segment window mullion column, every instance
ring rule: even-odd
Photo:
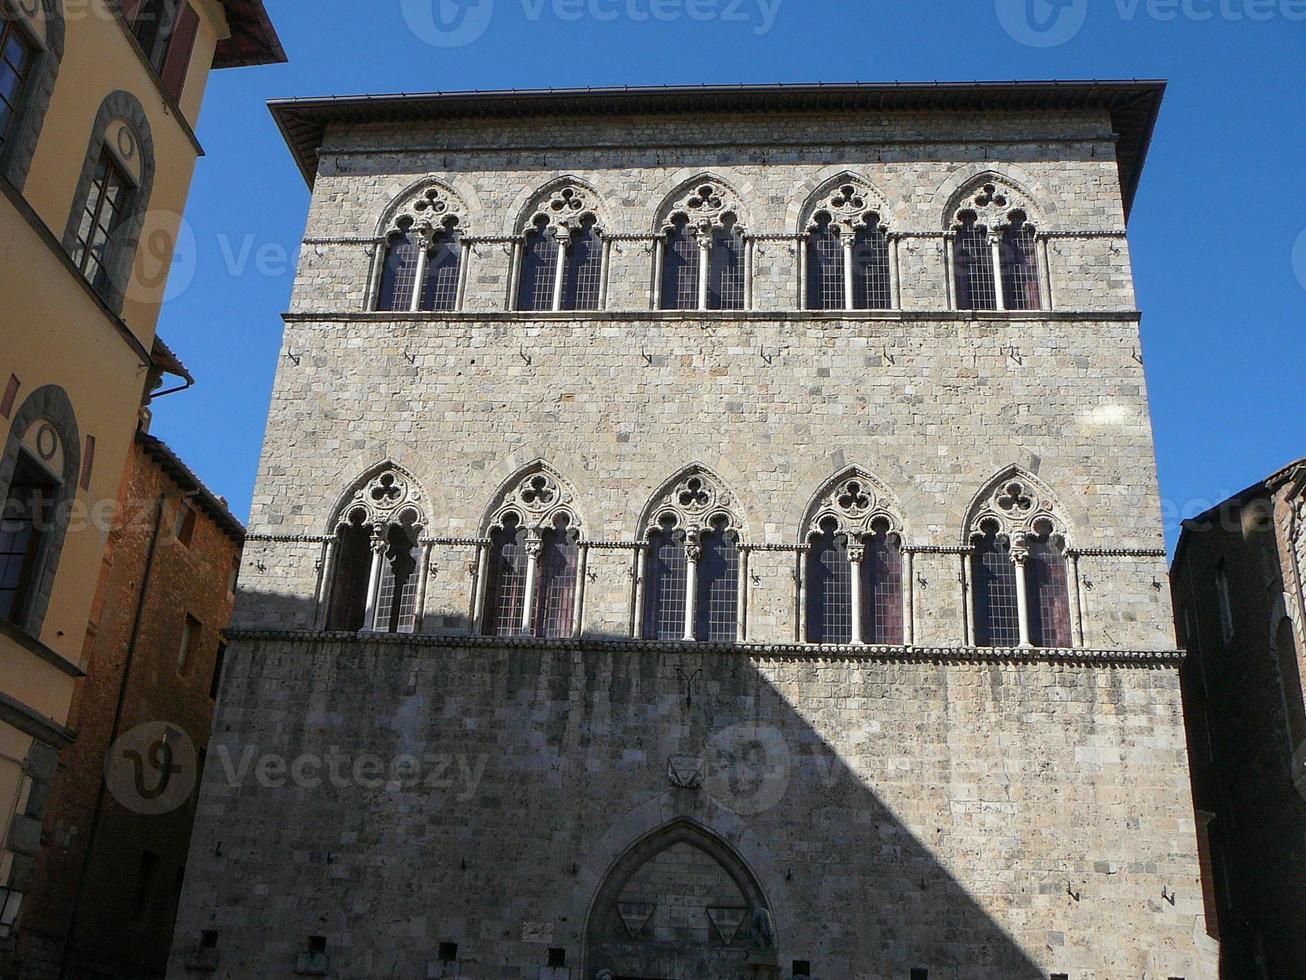
[[[633,609],[631,628],[631,638],[639,638],[643,633],[645,593],[645,583],[647,563],[648,544],[636,547],[633,564],[634,586]]]
[[[1003,311],[1007,309],[1006,299],[1004,293],[1003,273],[1001,261],[1001,235],[993,234],[990,238],[990,244],[992,257],[996,311]]]
[[[909,647],[915,645],[914,615],[914,552],[903,546],[902,551],[903,589],[903,644]]]
[[[460,261],[458,281],[455,302],[455,310],[462,310],[465,302],[465,297],[469,276],[469,269],[472,253],[472,247],[470,242],[465,240],[460,242]]]
[[[385,525],[378,524],[374,527],[371,541],[372,559],[368,582],[364,622],[364,631],[377,631],[376,619],[378,612],[377,606],[385,556],[389,546],[385,535]]]
[[[886,235],[886,241],[889,251],[890,299],[891,309],[898,310],[902,309],[901,286],[900,253],[899,248],[900,236],[896,234]]]
[[[666,243],[666,236],[662,235],[654,239],[653,248],[654,267],[652,285],[650,291],[650,309],[656,310],[664,307],[664,298],[662,294]]]
[[[749,557],[749,549],[741,545],[739,549],[739,571],[737,585],[736,640],[741,643],[746,641],[747,635],[748,592],[747,586]]]
[[[533,631],[533,621],[536,602],[536,587],[538,576],[539,559],[543,548],[543,541],[532,532],[526,543],[527,563],[522,607],[521,633],[529,636]]]
[[[959,308],[959,299],[957,291],[956,248],[956,232],[949,232],[944,235],[943,242],[947,301],[948,309],[954,311]]]
[[[690,531],[686,538],[686,558],[685,628],[683,638],[687,642],[693,642],[695,638],[696,602],[698,566],[701,550],[697,531]]]
[[[517,239],[512,244],[511,273],[509,277],[508,293],[505,309],[510,310],[517,310],[520,306],[519,297],[522,269],[524,262],[524,239]]]
[[[1072,633],[1072,644],[1076,649],[1084,647],[1083,613],[1079,569],[1079,553],[1068,550],[1066,554],[1068,577],[1069,599]]]
[[[1041,233],[1036,236],[1037,256],[1040,273],[1040,280],[1042,291],[1042,307],[1046,310],[1052,310],[1056,308],[1054,303],[1050,270],[1048,238],[1046,234]]]
[[[842,249],[844,305],[845,310],[852,311],[855,307],[855,294],[853,277],[854,257],[854,236],[851,230],[846,228],[839,228]]]
[[[1025,572],[1028,559],[1028,552],[1022,547],[1013,547],[1011,557],[1015,570],[1015,578],[1019,628],[1019,644],[1021,648],[1031,648],[1028,589]]]
[[[861,645],[863,641],[863,625],[861,621],[862,600],[862,588],[861,575],[865,552],[865,548],[859,545],[850,547],[848,551],[850,565],[851,619],[851,642],[855,645]]]
[[[798,270],[798,310],[808,310],[807,291],[808,269],[808,236],[800,235],[797,242]]]
[[[427,539],[420,543],[420,558],[421,564],[417,589],[414,620],[414,633],[419,634],[423,633],[423,623],[425,612],[431,560],[434,544],[431,540]]]
[[[705,235],[700,233],[697,237],[697,242],[699,250],[698,303],[698,309],[705,312],[708,308],[708,302],[710,267],[710,251],[712,239],[710,232]]]
[[[569,239],[569,235],[565,234],[565,229],[560,228],[556,236],[557,246],[555,260],[554,275],[551,310],[555,312],[562,310],[563,291],[566,265],[566,256]]]
[[[315,612],[315,623],[318,629],[324,629],[329,610],[330,599],[332,592],[336,549],[338,537],[333,535],[324,542],[321,577],[319,582],[317,596],[317,604]]]
[[[423,235],[415,235],[418,252],[414,276],[413,293],[410,304],[410,312],[420,312],[426,270],[429,260],[429,252],[432,242],[428,240]]]

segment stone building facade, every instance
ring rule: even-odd
[[[538,978],[1209,977],[1215,968],[1203,912],[1154,460],[1125,225],[1164,86],[1145,82],[1070,85],[844,86],[442,95],[275,103],[274,111],[314,194],[275,387],[214,740],[180,913],[171,974]]]
[[[1172,568],[1172,587],[1180,639],[1189,653],[1181,673],[1200,839],[1207,864],[1207,922],[1222,946],[1222,977],[1266,979],[1299,974],[1306,954],[1306,741],[1306,460],[1300,460],[1185,524]]]

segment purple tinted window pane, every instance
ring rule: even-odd
[[[890,255],[887,237],[883,229],[877,224],[857,232],[854,244],[854,302],[857,309],[883,310],[892,308],[893,303],[890,270]]]
[[[846,537],[828,529],[818,537],[813,538],[807,562],[807,629],[808,641],[814,643],[851,643],[853,633],[851,572]]]
[[[419,249],[414,238],[410,233],[399,237],[393,238],[386,253],[383,270],[381,288],[377,308],[384,311],[407,311],[411,309],[416,280]]]
[[[651,534],[646,559],[646,581],[644,597],[644,635],[646,639],[667,640],[680,640],[684,637],[687,572],[687,559],[683,535],[677,532],[665,529]]]
[[[539,597],[537,602],[535,630],[537,636],[550,639],[565,639],[572,637],[577,584],[579,547],[575,534],[557,529],[545,532],[539,567]]]
[[[525,600],[525,585],[528,555],[525,545],[526,532],[519,527],[513,526],[496,530],[491,536],[491,552],[484,632],[488,635],[506,637],[521,635]]]
[[[1065,649],[1072,645],[1071,637],[1067,562],[1063,553],[1045,537],[1032,542],[1029,546],[1029,555],[1025,565],[1030,619],[1030,635],[1033,645],[1040,648]]]
[[[813,310],[834,310],[843,309],[845,305],[843,248],[840,239],[831,227],[829,218],[823,215],[816,230],[809,235],[808,252],[808,307]]]
[[[903,618],[903,573],[902,556],[898,544],[882,532],[866,537],[862,569],[862,637],[865,642],[877,645],[901,645],[904,639]]]
[[[695,638],[701,641],[714,642],[735,642],[738,637],[739,548],[733,535],[718,530],[701,536],[701,549],[697,572],[695,611]]]
[[[1001,252],[1004,299],[1007,310],[1041,310],[1040,279],[1036,248],[1037,244],[1035,229],[1018,216],[1003,235]]]
[[[709,285],[708,308],[714,310],[743,310],[745,300],[745,269],[744,242],[737,229],[732,227],[715,231],[709,261]]]
[[[457,233],[446,233],[436,237],[426,265],[421,303],[421,309],[428,311],[451,311],[456,308],[462,253],[462,247]]]
[[[661,308],[669,310],[690,310],[698,308],[699,248],[694,234],[682,219],[668,236],[663,259],[663,280],[661,286]]]
[[[553,296],[559,245],[551,226],[544,226],[527,234],[525,243],[518,297],[518,309],[522,311],[551,311],[553,307]]]
[[[972,217],[967,219],[961,230],[957,232],[954,251],[958,309],[993,310],[997,309],[996,282],[994,276],[992,249],[988,239],[988,230],[985,226],[977,225]]]
[[[982,647],[1014,647],[1019,645],[1020,635],[1015,567],[1006,544],[990,533],[977,544],[973,561],[976,628],[976,643]]]
[[[587,221],[583,231],[572,236],[566,259],[566,271],[562,307],[568,310],[598,310],[600,297],[603,248],[602,240],[592,221]]]

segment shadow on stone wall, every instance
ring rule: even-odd
[[[932,668],[866,660],[770,659],[727,647],[634,644],[619,636],[552,644],[471,639],[237,634],[230,646],[169,975],[185,976],[184,965],[215,959],[219,976],[270,975],[291,970],[321,936],[333,975],[412,977],[441,976],[440,945],[454,943],[461,978],[593,978],[603,974],[682,980],[788,977],[806,960],[814,978],[900,978],[921,967],[932,980],[1040,978],[1043,972],[941,862],[924,835],[943,847],[958,825],[947,790],[936,784],[949,759],[920,751],[918,772],[905,776],[894,763],[914,753],[913,736],[941,750],[947,741],[893,692]],[[952,847],[1011,909],[1027,909],[1032,882],[1011,880],[1003,849],[1020,843],[968,827],[968,843]],[[906,827],[873,788],[883,778],[914,801],[919,827]],[[859,776],[831,743],[831,731],[858,743]],[[705,885],[666,886],[687,861]],[[774,945],[759,936],[755,913],[764,907],[773,921]],[[748,958],[783,971],[749,974]],[[561,954],[570,971],[548,972],[549,959]]]

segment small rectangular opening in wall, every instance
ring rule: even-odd
[[[928,971],[923,968],[912,968],[910,976],[910,980],[928,980]]]
[[[547,965],[552,968],[560,968],[566,966],[566,950],[559,948],[550,948],[548,951]]]
[[[793,968],[792,973],[795,978],[809,978],[811,974],[810,961],[796,960],[793,963]]]
[[[209,949],[216,948],[218,940],[218,932],[215,930],[205,930],[201,931],[200,947],[204,949]]]
[[[445,963],[455,962],[457,960],[458,944],[453,942],[443,942],[439,944],[438,958],[440,962]]]
[[[318,954],[326,952],[326,938],[322,936],[310,936],[308,939],[308,948],[309,952]]]
[[[1055,973],[1050,975],[1050,980],[1069,980],[1069,975],[1064,973]]]

